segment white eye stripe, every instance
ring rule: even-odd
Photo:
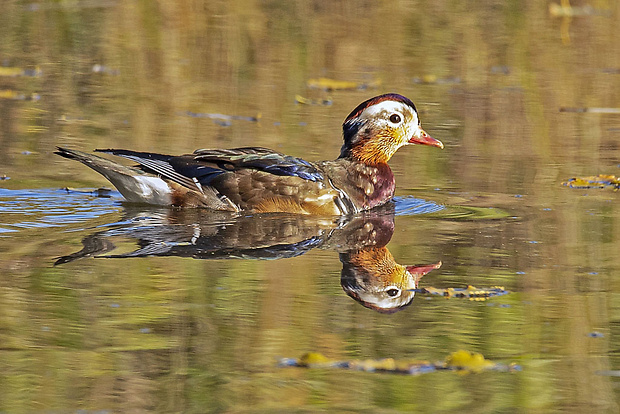
[[[387,119],[394,114],[398,114],[401,118],[401,123],[409,118],[416,126],[418,123],[418,119],[417,115],[413,109],[407,105],[401,102],[386,100],[370,106],[364,110],[360,116],[362,118],[376,118],[384,113]]]

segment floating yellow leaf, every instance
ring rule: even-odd
[[[455,368],[461,370],[478,373],[495,365],[492,361],[486,360],[482,354],[463,350],[459,350],[449,355],[446,359],[446,363],[447,367]]]
[[[602,188],[611,187],[617,190],[620,188],[620,178],[613,175],[608,175],[600,174],[595,176],[579,177],[575,177],[562,184],[571,188]]]
[[[307,367],[309,366],[325,364],[329,363],[329,359],[323,355],[319,353],[315,352],[310,352],[303,355],[299,360],[299,365]]]
[[[482,354],[460,350],[449,355],[444,362],[431,363],[426,361],[408,359],[398,360],[391,358],[339,361],[331,360],[319,353],[313,352],[308,353],[298,359],[294,358],[284,358],[279,361],[280,367],[295,367],[328,369],[343,369],[368,372],[378,372],[411,375],[416,375],[438,371],[451,370],[463,373],[476,373],[486,370],[490,370],[507,372],[520,371],[520,367],[514,363],[507,365],[486,360]]]
[[[350,90],[359,89],[376,88],[381,84],[381,80],[376,80],[372,82],[368,83],[362,83],[350,81],[343,81],[326,78],[320,78],[316,79],[309,79],[307,82],[307,87],[312,88],[326,90]]]
[[[383,358],[385,359],[372,360],[370,359],[356,362],[352,367],[356,369],[367,371],[374,371],[378,370],[385,371],[393,371],[397,368],[395,360],[392,358]]]
[[[23,95],[13,90],[0,90],[0,99],[18,99]]]
[[[448,298],[459,298],[468,299],[472,301],[484,301],[492,297],[506,295],[510,293],[502,286],[495,286],[487,288],[480,288],[469,285],[467,288],[444,288],[426,287],[415,290],[417,292],[423,294],[428,294],[442,296]]]
[[[29,95],[24,94],[16,91],[8,89],[3,89],[5,90],[0,90],[0,99],[20,100],[29,101],[37,101],[41,98],[37,93],[33,93]]]
[[[10,77],[21,76],[23,73],[23,69],[15,67],[0,67],[0,76]]]
[[[414,77],[412,80],[413,83],[420,84],[457,84],[461,82],[461,79],[457,77],[452,77],[440,78],[434,74],[427,74],[420,77]]]
[[[21,76],[38,77],[42,75],[42,73],[39,67],[32,69],[27,69],[16,67],[4,67],[0,66],[0,76],[5,77],[16,77]]]
[[[307,105],[320,105],[327,106],[332,105],[333,102],[331,98],[316,100],[308,98],[306,98],[300,95],[296,95],[295,97],[295,101],[300,104]]]

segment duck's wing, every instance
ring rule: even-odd
[[[159,175],[193,190],[200,190],[201,186],[208,185],[218,176],[225,173],[251,169],[261,171],[279,176],[292,176],[315,182],[323,179],[323,173],[314,165],[300,158],[285,155],[265,148],[255,147],[245,147],[245,148],[205,150],[207,149],[196,150],[193,154],[176,156],[119,149],[97,149],[96,151],[107,153],[126,158],[138,163],[143,170]]]
[[[155,174],[168,181],[168,185],[173,189],[174,205],[208,206],[215,209],[248,210],[259,212],[286,212],[310,214],[335,215],[342,214],[334,202],[339,193],[330,185],[330,181],[321,164],[313,163],[264,148],[247,147],[243,148],[216,150],[198,150],[191,154],[175,156],[118,149],[97,150],[136,161],[144,172]]]
[[[241,169],[253,169],[281,176],[293,176],[312,181],[318,181],[323,180],[323,173],[314,165],[300,158],[286,155],[266,148],[256,147],[242,147],[244,148],[210,150],[206,149],[196,150],[193,155],[196,161],[209,163],[217,165],[219,168],[227,171]]]

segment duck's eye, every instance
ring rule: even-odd
[[[401,122],[401,116],[397,114],[392,114],[389,118],[390,122],[394,123],[392,124],[397,124]]]
[[[393,288],[391,288],[386,291],[386,292],[388,296],[393,297],[398,295],[399,293],[399,289]]]

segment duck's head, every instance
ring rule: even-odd
[[[416,108],[413,102],[404,96],[396,94],[384,94],[364,101],[353,110],[345,120],[343,124],[343,133],[344,143],[341,150],[340,158],[351,158],[372,165],[386,163],[400,147],[409,144],[415,144],[428,145],[443,148],[442,142],[433,138],[422,129]]]

